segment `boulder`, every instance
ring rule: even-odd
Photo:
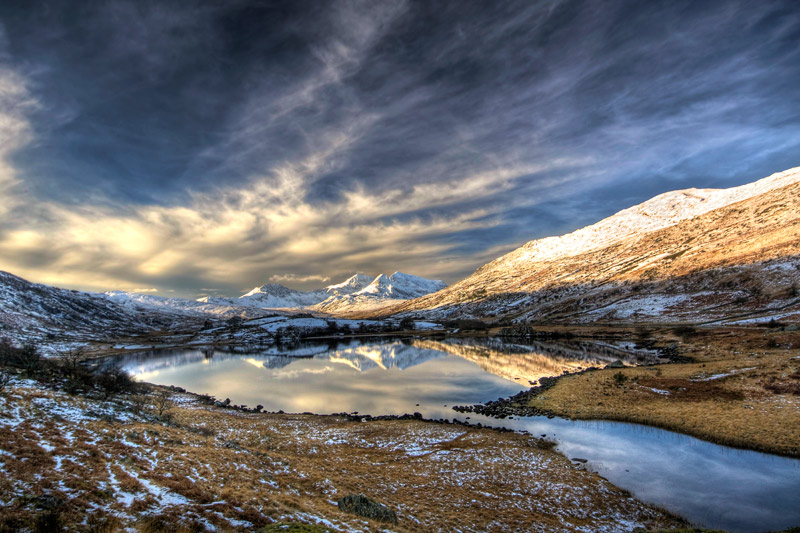
[[[397,524],[398,520],[395,512],[387,507],[375,501],[368,498],[362,494],[351,494],[337,500],[339,509],[350,514],[354,514],[382,522]]]

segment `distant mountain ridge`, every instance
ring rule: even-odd
[[[472,275],[441,291],[399,305],[387,312],[419,315],[431,318],[485,318],[521,321],[572,322],[650,322],[755,321],[769,317],[800,321],[800,306],[795,295],[800,291],[800,166],[742,186],[728,189],[689,189],[665,193],[567,235],[535,240],[477,269]]]
[[[432,280],[400,272],[395,272],[390,275],[380,274],[374,278],[360,273],[355,274],[341,283],[330,285],[323,288],[309,291],[299,291],[274,283],[259,286],[238,298],[203,297],[197,301],[224,306],[245,306],[266,309],[305,309],[334,314],[344,314],[393,305],[434,292],[446,287],[445,283],[439,280]]]
[[[323,288],[310,291],[298,291],[279,284],[266,284],[255,288],[237,299],[231,299],[232,305],[245,305],[266,308],[301,308],[312,306],[332,297],[337,297],[354,293],[369,285],[373,278],[362,273],[357,273],[340,283],[327,286]]]
[[[340,316],[358,315],[367,311],[373,312],[396,305],[401,302],[436,292],[448,286],[441,280],[431,280],[412,275],[399,272],[395,272],[389,276],[381,274],[360,290],[347,294],[332,296],[312,307],[315,310]]]

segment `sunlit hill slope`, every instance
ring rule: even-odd
[[[473,275],[443,290],[395,307],[392,312],[443,318],[467,317],[554,323],[675,322],[758,322],[767,320],[800,321],[800,168],[796,168],[732,189],[690,189],[666,193],[568,235],[532,241],[478,269]]]

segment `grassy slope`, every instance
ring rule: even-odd
[[[677,342],[682,354],[692,357],[697,362],[621,369],[608,369],[561,378],[555,387],[530,400],[530,405],[574,418],[619,420],[653,425],[685,433],[718,443],[800,457],[800,355],[800,333],[763,328],[730,328],[707,331],[682,339],[667,332],[653,333],[664,343]],[[619,372],[624,378],[613,378]]]
[[[522,318],[526,320],[574,323],[580,314],[605,304],[612,295],[617,297],[662,292],[679,295],[691,285],[702,286],[725,297],[725,292],[758,290],[758,294],[732,308],[741,309],[743,305],[761,307],[763,302],[786,298],[799,281],[798,272],[783,273],[779,276],[764,269],[762,263],[771,260],[795,261],[800,254],[800,182],[791,185],[681,222],[677,225],[626,239],[608,246],[573,256],[544,261],[518,260],[517,256],[524,254],[525,246],[478,269],[473,275],[436,293],[413,300],[394,308],[390,312],[427,311],[446,305],[455,305],[453,316],[465,313],[480,317],[492,312],[499,318]],[[728,280],[714,269],[730,268],[751,265],[741,276]],[[643,316],[641,322],[654,321]],[[508,301],[523,302],[512,306]]]
[[[398,511],[398,531],[464,530],[562,530],[615,531],[641,525],[651,528],[677,525],[674,519],[641,503],[596,475],[582,470],[532,436],[412,421],[349,422],[339,417],[245,413],[206,407],[188,395],[177,395],[172,424],[159,423],[151,413],[134,414],[130,399],[106,403],[44,389],[28,381],[17,380],[0,394],[0,460],[4,474],[0,480],[0,531],[42,525],[57,518],[71,530],[102,531],[134,526],[141,531],[199,530],[214,527],[226,530],[250,530],[277,522],[316,524],[343,531],[374,531],[378,525],[340,512],[333,501],[348,493],[364,493]]]

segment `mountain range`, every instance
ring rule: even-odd
[[[321,314],[328,312],[326,308],[334,306],[339,310],[346,310],[351,306],[370,309],[394,305],[445,287],[443,282],[396,272],[390,276],[380,275],[374,278],[358,273],[341,283],[306,292],[296,291],[277,284],[261,285],[239,298],[208,297],[197,300],[164,297],[121,291],[94,293],[64,289],[33,283],[0,270],[0,338],[8,338],[20,343],[33,342],[39,344],[46,343],[49,351],[58,352],[105,339],[136,338],[154,332],[195,332],[210,319],[228,319],[234,317],[249,319],[295,314],[299,311]],[[347,304],[338,302],[347,297]],[[318,321],[324,329],[325,321]],[[162,339],[169,345],[170,339]]]
[[[471,276],[448,287],[443,282],[400,273],[371,277],[359,273],[338,284],[303,293],[277,284],[261,285],[239,298],[206,297],[197,301],[124,292],[90,293],[31,283],[9,273],[0,272],[0,336],[18,340],[46,341],[53,346],[86,339],[134,336],[153,331],[195,330],[210,318],[255,318],[290,313],[297,310],[350,318],[388,316],[430,319],[479,319],[494,323],[601,324],[637,323],[744,324],[770,321],[800,322],[800,166],[742,186],[726,189],[688,189],[665,193],[566,235],[535,240],[477,269]]]
[[[340,283],[309,291],[297,291],[278,284],[266,284],[255,288],[238,298],[203,297],[200,302],[223,306],[245,306],[266,309],[304,309],[341,315],[366,310],[372,311],[435,292],[447,286],[441,280],[431,280],[399,272],[389,275],[381,274],[374,278],[358,273]]]

